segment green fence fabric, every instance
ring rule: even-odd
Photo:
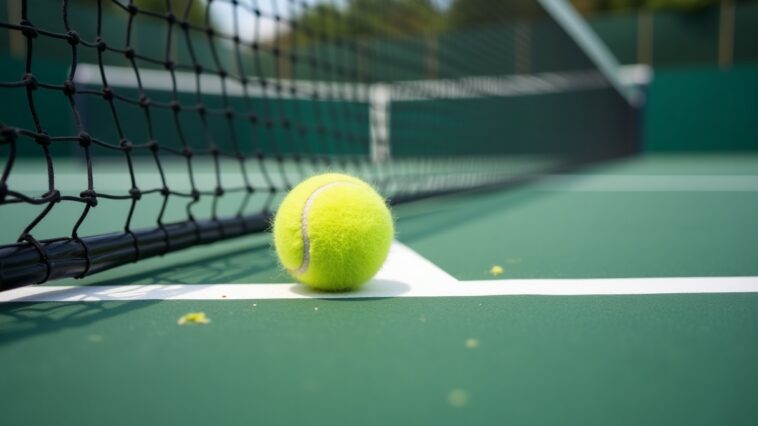
[[[758,70],[758,66],[745,66],[726,71],[712,67],[681,70],[657,71],[653,82],[649,89],[644,128],[645,149],[649,151],[704,151],[727,150],[758,150]]]

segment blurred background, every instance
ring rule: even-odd
[[[654,77],[647,89],[648,102],[643,114],[643,145],[645,150],[664,151],[758,150],[758,125],[754,119],[758,114],[758,0],[572,0],[574,5],[622,64],[645,64],[652,67]],[[301,32],[291,31],[293,23],[315,28],[332,36],[413,40],[413,46],[403,46],[411,61],[417,61],[416,72],[409,73],[407,65],[400,74],[391,70],[373,70],[386,79],[438,78],[449,77],[434,59],[441,46],[455,46],[443,41],[455,33],[465,34],[467,44],[481,32],[483,42],[500,42],[492,34],[492,28],[508,28],[507,43],[514,43],[515,58],[510,68],[515,74],[535,72],[531,57],[557,55],[559,49],[533,44],[528,23],[543,13],[535,1],[526,0],[358,0],[286,2],[239,0],[240,5],[248,6],[251,13],[234,14],[230,3],[209,0],[197,1],[174,0],[171,4],[176,17],[186,15],[189,23],[216,28],[222,33],[238,24],[240,37],[291,50],[306,49],[314,40]],[[112,1],[70,0],[69,18],[84,40],[94,40],[96,8],[103,8],[102,34],[111,46],[122,43],[126,35],[124,28],[129,15]],[[2,31],[0,35],[0,77],[7,80],[18,78],[25,53],[25,39],[18,31]],[[142,54],[160,57],[166,47],[150,41],[165,38],[165,21],[140,18],[132,42]],[[36,61],[42,61],[51,77],[70,65],[70,52],[56,44],[39,42],[35,47]],[[291,70],[290,61],[275,58],[271,50],[261,49],[256,71],[268,76],[311,78],[305,66],[298,73]],[[64,31],[59,13],[45,13],[40,11],[61,9],[60,0],[37,0],[31,19],[36,26]],[[13,22],[20,14],[20,2],[8,1],[0,10],[0,21]],[[143,9],[166,12],[167,2],[160,0],[124,0],[121,4],[131,3]],[[0,114],[7,122],[22,121],[27,117],[7,102],[2,104]],[[175,37],[174,60],[180,63],[187,54],[184,44]],[[468,69],[502,72],[503,66],[486,67],[486,58],[479,58],[478,63]],[[123,56],[110,55],[103,59],[107,64],[128,65]],[[96,63],[94,48],[83,51],[80,62]],[[233,56],[230,42],[227,53],[220,52],[221,60]],[[212,52],[200,48],[195,54],[210,56]],[[452,52],[467,61],[465,52]],[[318,79],[330,79],[329,75],[318,75]],[[264,18],[256,19],[255,10]]]

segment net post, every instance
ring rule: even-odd
[[[734,60],[734,42],[735,20],[735,5],[733,0],[721,0],[720,4],[719,15],[719,64],[720,68],[725,69],[731,68]]]
[[[642,64],[653,65],[653,49],[654,45],[653,40],[654,19],[651,11],[647,9],[642,9],[637,14],[637,21],[638,19],[637,30],[638,34],[637,39],[637,62]]]
[[[25,42],[24,37],[21,32],[11,31],[8,35],[9,50],[14,57],[21,58],[25,53]],[[6,8],[7,19],[10,21],[19,21],[21,18],[21,3],[14,1],[8,1]]]

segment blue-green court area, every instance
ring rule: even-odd
[[[89,300],[44,302],[16,301],[0,303],[0,410],[5,425],[275,424],[387,425],[392,424],[703,424],[753,425],[758,417],[758,288],[753,291],[758,272],[758,154],[700,155],[671,154],[639,156],[552,176],[510,189],[436,198],[396,207],[397,240],[451,279],[455,288],[486,284],[494,295],[462,296],[439,292],[413,298],[401,291],[381,297],[332,298],[311,294],[298,298],[212,298]],[[145,260],[80,280],[63,280],[41,286],[126,288],[163,285],[190,288],[218,284],[285,286],[292,280],[278,268],[268,234],[261,234]],[[529,280],[569,285],[577,292],[567,295],[500,295],[511,285],[528,286]],[[661,293],[647,288],[645,294],[599,294],[598,286],[628,279],[661,280]],[[203,312],[210,323],[177,323],[190,312]],[[681,291],[664,291],[667,280],[681,277]],[[727,283],[742,276],[748,289],[736,292]],[[699,291],[695,282],[707,282],[711,291]],[[503,273],[493,276],[492,266],[501,266]]]

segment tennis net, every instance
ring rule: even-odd
[[[197,245],[267,230],[276,206],[288,189],[311,174],[328,170],[355,174],[371,182],[394,204],[455,192],[511,185],[545,174],[636,152],[638,94],[617,80],[613,60],[564,1],[542,0],[523,15],[514,16],[504,2],[475,2],[486,6],[467,16],[464,0],[441,6],[426,0],[255,1],[251,0],[24,0],[10,3],[0,16],[0,94],[0,211],[5,222],[0,239],[0,290],[67,277],[79,278],[121,265]]]

